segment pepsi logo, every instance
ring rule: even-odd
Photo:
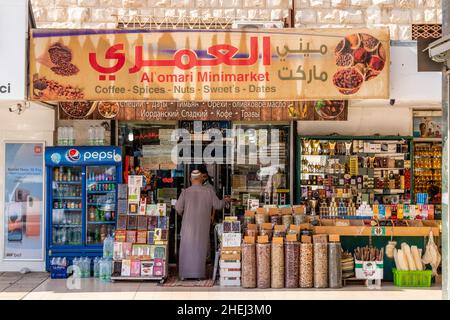
[[[81,159],[81,155],[79,151],[76,149],[69,149],[66,154],[66,158],[68,161],[75,162],[79,161]]]

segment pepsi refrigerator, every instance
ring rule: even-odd
[[[93,257],[102,255],[103,241],[106,236],[113,233],[116,224],[117,212],[117,193],[118,185],[121,181],[122,173],[121,165],[122,159],[120,147],[108,146],[95,146],[90,147],[47,147],[45,155],[47,175],[46,232],[46,268],[50,271],[50,262],[53,257],[66,257],[70,262],[74,257],[85,256]]]

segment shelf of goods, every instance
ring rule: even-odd
[[[415,193],[424,193],[428,194],[429,202],[438,205],[441,203],[442,163],[442,141],[418,140],[414,139],[414,189]]]
[[[298,203],[307,203],[311,200],[329,201],[333,198],[358,205],[365,201],[370,204],[377,203],[407,203],[411,201],[412,197],[411,191],[414,183],[411,170],[411,161],[412,139],[408,137],[331,137],[310,136],[306,137],[299,137],[298,142],[299,157],[297,161],[298,183],[300,189]]]
[[[126,208],[136,206],[138,214],[133,214],[129,211],[119,212],[116,229],[113,253],[113,270],[111,278],[112,281],[120,280],[135,281],[160,281],[162,284],[168,276],[168,250],[169,228],[169,218],[166,204],[146,204],[146,200],[139,203],[131,201],[128,203],[127,194],[128,187],[120,184],[118,206],[123,206],[121,203],[124,202]]]

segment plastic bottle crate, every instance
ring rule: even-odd
[[[401,271],[394,268],[393,269],[394,286],[405,287],[431,287],[432,272],[431,270],[427,270],[405,271]]]

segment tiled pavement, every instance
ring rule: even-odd
[[[30,273],[25,275],[18,273],[0,273],[0,300],[11,299],[39,300],[48,299],[62,300],[93,299],[134,299],[138,300],[143,299],[205,299],[209,300],[232,299],[242,300],[247,299],[318,299],[322,300],[333,299],[369,299],[414,300],[441,299],[442,293],[440,287],[409,289],[395,287],[388,283],[383,283],[382,290],[371,290],[359,285],[353,285],[340,289],[270,289],[266,290],[233,288],[222,288],[217,286],[210,288],[196,288],[162,287],[152,282],[116,282],[112,283],[104,282],[94,279],[81,279],[79,289],[70,289],[74,286],[71,281],[49,279],[48,273]]]

